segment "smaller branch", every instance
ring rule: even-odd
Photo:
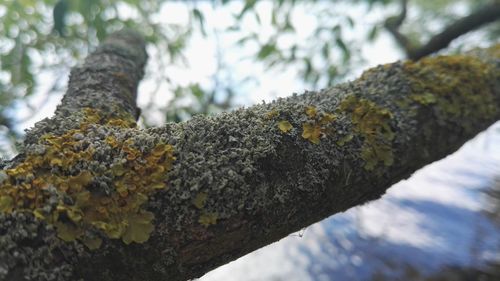
[[[458,20],[447,27],[440,33],[431,38],[428,43],[415,50],[411,53],[409,53],[409,58],[416,60],[445,48],[455,39],[488,23],[490,23],[500,19],[500,3],[498,2],[483,7],[463,18]]]
[[[127,30],[122,30],[111,35],[86,59],[83,65],[72,70],[70,76],[67,93],[63,98],[61,103],[56,110],[56,115],[60,112],[72,112],[77,111],[85,107],[89,107],[101,110],[104,112],[114,112],[119,111],[128,113],[137,120],[140,111],[136,105],[137,87],[144,74],[143,68],[146,62],[147,56],[145,49],[146,43],[141,35],[135,31]]]
[[[40,121],[31,129],[26,134],[24,145],[36,144],[42,135],[47,134],[60,135],[71,129],[75,129],[79,122],[77,112],[81,113],[83,108],[90,108],[106,114],[101,116],[101,122],[118,116],[131,122],[136,121],[140,114],[140,109],[136,106],[137,87],[144,74],[143,69],[147,59],[146,43],[141,34],[134,31],[125,29],[111,34],[93,53],[88,56],[83,65],[72,68],[66,94],[56,109],[54,117]]]
[[[465,17],[462,18],[454,22],[448,26],[441,32],[435,35],[425,44],[417,47],[412,45],[407,37],[399,31],[399,28],[403,22],[406,16],[407,6],[407,0],[402,0],[402,10],[400,15],[388,18],[384,25],[386,28],[393,36],[399,45],[403,47],[409,59],[417,60],[436,52],[447,47],[453,40],[469,32],[479,28],[484,25],[500,19],[500,3],[496,2],[488,5],[486,5]]]
[[[387,18],[384,24],[384,26],[392,35],[400,46],[403,47],[406,53],[407,54],[411,53],[414,48],[411,44],[409,40],[406,35],[402,34],[399,29],[402,24],[406,18],[407,12],[407,8],[408,0],[401,0],[401,10],[400,14],[392,17]]]

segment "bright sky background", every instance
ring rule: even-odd
[[[260,37],[264,42],[272,33],[272,26],[264,23],[270,23],[272,1],[260,2],[257,6],[263,25],[259,25],[253,17],[246,17],[241,23],[241,32],[222,32],[235,23],[234,17],[241,9],[242,2],[234,1],[229,5],[215,8],[208,2],[197,3],[197,7],[204,12],[208,36],[204,37],[200,32],[195,32],[185,52],[188,62],[187,67],[167,66],[166,71],[169,78],[179,84],[186,85],[197,82],[204,86],[212,86],[213,82],[212,78],[217,69],[216,51],[218,43],[222,52],[222,64],[229,67],[230,79],[240,81],[249,76],[253,78],[251,82],[238,84],[238,90],[241,94],[236,97],[235,102],[237,106],[247,106],[264,101],[268,102],[278,97],[282,97],[297,93],[302,93],[306,88],[297,76],[297,70],[292,67],[286,68],[266,69],[261,63],[255,63],[253,56],[258,49],[256,45],[248,44],[242,47],[235,44],[242,36],[252,31],[258,31]],[[62,95],[51,95],[48,102],[42,103],[46,98],[45,94],[49,91],[50,83],[42,83],[54,79],[51,73],[41,73],[38,79],[42,82],[29,103],[34,107],[40,104],[45,104],[36,110],[34,116],[26,116],[32,112],[22,105],[15,110],[23,121],[19,126],[21,130],[33,126],[35,122],[52,115]],[[369,66],[396,61],[404,55],[396,48],[391,38],[382,33],[376,42],[362,46],[362,54],[367,60],[365,64],[360,64],[349,79],[353,79]],[[164,119],[164,115],[160,110],[172,97],[172,93],[165,83],[160,84],[159,94],[153,96],[151,93],[157,86],[156,82],[151,79],[142,81],[139,88],[138,106],[143,107],[152,100],[157,110],[142,113],[149,116],[148,120],[160,125]],[[346,39],[360,39],[364,37],[368,29],[381,18],[381,12],[376,9],[365,15],[365,7],[361,6],[349,7],[345,5],[339,5],[339,10],[347,11],[358,21],[355,29],[346,34]],[[186,25],[189,19],[189,10],[185,3],[175,2],[167,2],[159,12],[152,17],[153,22]],[[312,14],[305,13],[297,8],[292,18],[296,24],[297,35],[289,40],[307,40],[313,31],[317,21]],[[157,69],[155,48],[148,48],[149,57],[147,71]],[[122,18],[133,18],[135,13],[126,6],[121,7]],[[284,45],[291,44],[286,38],[279,43]]]

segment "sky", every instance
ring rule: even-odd
[[[241,10],[242,3],[235,1],[230,4],[216,9],[207,2],[200,2],[197,7],[204,12],[208,36],[204,36],[199,32],[194,33],[185,52],[188,62],[187,66],[170,65],[166,67],[169,79],[185,86],[195,82],[208,87],[213,86],[213,77],[217,70],[217,44],[221,53],[222,64],[228,68],[229,76],[224,78],[238,82],[252,76],[251,83],[241,83],[237,85],[239,94],[235,100],[235,106],[247,106],[264,101],[268,102],[279,97],[283,97],[306,90],[306,86],[297,78],[298,73],[294,67],[270,69],[261,64],[255,62],[251,56],[258,50],[256,45],[239,46],[235,43],[245,34],[254,31],[258,33],[261,40],[265,41],[274,31],[270,23],[272,1],[265,1],[256,6],[263,24],[259,25],[253,17],[246,17],[241,23],[241,32],[223,32],[235,23],[234,14]],[[42,82],[28,104],[38,109],[34,112],[24,104],[20,104],[15,110],[22,121],[18,127],[19,132],[33,126],[35,122],[52,115],[58,103],[62,97],[62,93],[51,95],[47,101],[46,93],[50,91],[51,84]],[[161,83],[157,94],[151,94],[158,85],[155,79],[144,79],[139,86],[138,106],[143,108],[150,103],[154,104],[153,109],[146,113],[150,124],[161,125],[164,121],[164,116],[161,110],[172,97],[173,93],[166,83]],[[373,43],[362,46],[362,56],[368,59],[357,67],[348,78],[353,80],[367,67],[395,61],[403,57],[387,34],[381,34],[380,38]],[[167,2],[156,15],[152,16],[152,22],[160,24],[175,24],[186,25],[189,19],[189,11],[185,3],[175,2]],[[364,14],[366,7],[355,5],[356,9],[340,6],[338,10],[347,11],[359,21],[355,28],[347,32],[346,39],[362,39],[367,29],[380,19],[382,11],[376,9],[360,18],[359,14]],[[292,40],[307,40],[318,23],[312,14],[308,14],[299,9],[293,15],[293,19],[296,23],[296,36],[282,40],[285,47]],[[158,69],[156,48],[148,48],[149,60],[146,69],[146,76],[156,76],[152,72]],[[122,19],[134,18],[134,12],[125,5],[120,8]],[[38,81],[52,81],[54,77],[53,73],[45,72],[40,74]]]

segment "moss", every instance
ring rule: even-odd
[[[6,177],[0,187],[0,211],[7,214],[17,211],[32,213],[36,218],[56,226],[58,237],[65,241],[79,240],[92,250],[100,246],[102,237],[117,239],[121,238],[126,244],[133,242],[141,243],[146,241],[153,229],[153,214],[147,211],[143,207],[149,196],[158,190],[166,188],[166,173],[171,167],[175,159],[172,145],[159,143],[143,146],[137,145],[122,132],[134,130],[135,123],[131,117],[117,118],[104,118],[95,110],[87,108],[83,111],[83,119],[78,128],[70,130],[61,135],[44,134],[38,144],[42,149],[27,152],[24,161],[15,166],[5,170]],[[101,157],[112,157],[112,164],[104,164]],[[91,135],[96,139],[104,139],[106,142],[92,141]]]
[[[437,123],[454,123],[469,132],[474,131],[474,125],[477,120],[487,120],[496,116],[498,109],[496,105],[494,94],[489,85],[496,80],[492,77],[494,69],[489,65],[474,57],[457,55],[453,56],[428,58],[415,62],[408,61],[403,65],[411,83],[411,93],[410,98],[413,102],[430,107]]]
[[[342,101],[339,108],[340,112],[350,112],[355,132],[361,135],[364,139],[361,151],[361,157],[365,162],[364,168],[367,170],[373,170],[381,162],[386,166],[392,166],[394,159],[392,148],[392,142],[395,136],[390,124],[392,117],[391,112],[387,109],[380,107],[371,101],[351,95]],[[350,134],[338,141],[340,146],[353,139]]]

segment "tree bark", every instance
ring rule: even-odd
[[[450,153],[500,117],[500,46],[474,51],[461,56],[427,58],[417,62],[399,62],[376,67],[367,71],[357,80],[317,92],[310,92],[212,117],[195,117],[190,121],[149,129],[138,129],[134,122],[138,115],[135,102],[137,84],[141,78],[146,58],[144,42],[138,34],[122,31],[112,36],[79,67],[72,71],[67,93],[53,117],[40,122],[27,132],[22,153],[15,158],[0,165],[0,280],[184,280],[193,278],[331,215],[380,197],[392,184],[407,177],[417,169]]]

